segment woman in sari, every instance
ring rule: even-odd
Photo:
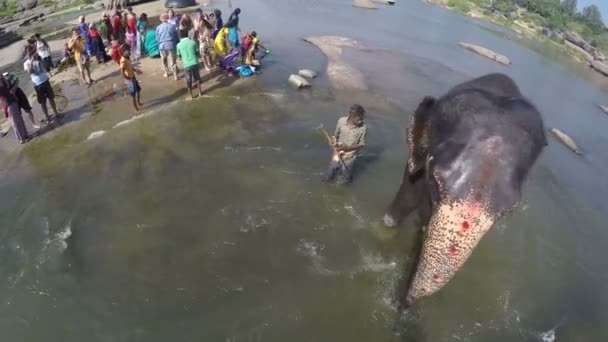
[[[221,16],[222,14],[220,10],[216,10],[214,11],[215,21],[215,28],[212,33],[212,39],[214,39],[215,40],[219,32],[223,27],[223,21]]]
[[[137,21],[136,25],[137,29],[137,35],[139,51],[138,51],[140,56],[144,56],[147,52],[145,46],[145,34],[147,30],[148,26],[147,15],[144,13],[142,13]]]
[[[228,54],[229,50],[227,38],[228,34],[228,28],[224,26],[218,33],[214,40],[214,47],[213,51],[216,59],[222,58],[226,56]]]
[[[239,39],[239,15],[241,12],[240,8],[236,8],[230,16],[226,25],[229,29],[229,34],[228,38],[231,44],[234,48],[238,48],[240,44]]]
[[[16,96],[9,90],[9,86],[7,81],[4,77],[0,75],[0,107],[4,113],[6,118],[10,118],[13,130],[18,141],[22,144],[29,140],[29,135],[26,128]]]

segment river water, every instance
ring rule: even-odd
[[[212,93],[218,97],[168,106],[152,116],[112,130],[96,140],[86,141],[97,119],[84,119],[3,158],[0,185],[0,328],[6,341],[599,341],[608,340],[608,287],[604,261],[608,256],[608,234],[602,213],[607,212],[607,117],[594,106],[607,98],[594,75],[558,64],[494,31],[494,27],[417,1],[401,0],[398,5],[373,11],[354,9],[346,0],[232,0],[232,7],[242,7],[241,28],[257,31],[273,52],[265,61],[264,73],[244,86]],[[575,138],[586,155],[578,157],[552,139],[531,174],[521,207],[493,228],[458,275],[443,290],[400,315],[392,303],[401,276],[408,271],[418,223],[410,218],[394,233],[382,228],[380,218],[399,185],[407,153],[403,133],[407,118],[424,95],[439,95],[456,83],[492,71],[510,74],[543,113],[546,126],[560,128]],[[329,129],[354,100],[368,108],[368,144],[352,187],[335,187],[318,181],[330,156],[317,128],[322,124]],[[298,92],[285,87],[288,74],[304,67],[323,71],[326,62],[319,51],[299,38],[319,34],[343,35],[357,40],[366,47],[345,57],[363,72],[371,91],[362,93],[332,91],[325,76],[315,79],[311,90]],[[459,49],[459,40],[483,45],[509,56],[514,64],[507,68]],[[216,5],[229,13],[227,3],[217,1]]]

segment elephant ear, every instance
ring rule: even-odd
[[[431,115],[431,110],[436,101],[435,98],[426,96],[419,105],[414,114],[410,119],[407,135],[409,149],[408,168],[408,173],[412,176],[421,170],[425,166],[426,158],[428,151],[428,129],[429,119]]]

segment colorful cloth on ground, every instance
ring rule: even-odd
[[[228,71],[235,70],[236,68],[236,60],[239,56],[240,54],[238,49],[233,49],[232,52],[220,60],[220,67],[224,70]]]
[[[145,35],[144,41],[145,49],[150,57],[155,57],[160,55],[158,44],[156,40],[156,35],[154,30],[149,30]]]
[[[177,56],[182,59],[182,64],[184,68],[188,68],[195,65],[198,65],[198,54],[197,56],[198,48],[196,42],[188,38],[182,38],[177,46]]]

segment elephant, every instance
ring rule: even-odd
[[[432,295],[446,285],[467,260],[481,239],[498,220],[511,213],[520,202],[523,184],[547,142],[542,115],[531,102],[523,96],[514,81],[505,74],[491,73],[454,86],[440,98],[424,97],[411,118],[407,130],[407,141],[409,154],[401,185],[384,216],[384,225],[395,228],[409,214],[417,208],[423,222],[423,238],[422,245],[403,303],[409,306],[421,299]]]

